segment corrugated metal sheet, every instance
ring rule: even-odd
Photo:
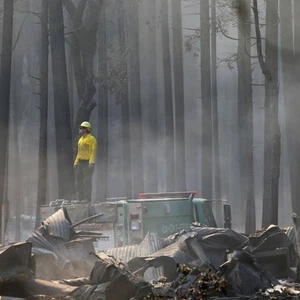
[[[62,208],[42,222],[42,226],[48,231],[48,234],[53,236],[58,237],[66,241],[70,241],[70,223],[68,220],[68,216],[66,211],[65,208]]]
[[[148,232],[143,240],[140,244],[123,247],[113,248],[107,250],[107,254],[113,256],[117,259],[125,263],[136,257],[147,257],[161,249],[162,249],[162,241],[158,238],[156,233]],[[149,268],[145,273],[144,279],[147,281],[158,280],[163,274],[163,268]]]
[[[107,250],[107,254],[114,256],[117,259],[126,263],[133,258],[138,257],[143,257],[148,256],[157,251],[161,249],[162,249],[162,243],[155,233],[151,232],[148,232],[145,237],[143,241],[140,244],[123,247],[113,248]]]
[[[44,230],[46,229],[42,227],[38,229],[27,239],[27,243],[28,242],[32,243],[32,252],[37,255],[51,255],[51,253],[56,260],[57,260],[56,263],[60,268],[64,268],[66,264],[67,264],[71,261],[67,258],[67,250],[65,244],[65,242],[61,239],[51,236],[48,235],[46,230]]]
[[[42,226],[35,231],[26,241],[32,243],[32,253],[39,255],[52,255],[55,259],[56,265],[60,268],[64,268],[71,261],[66,257],[68,257],[65,242],[69,241],[71,232],[69,218],[68,214],[65,209],[66,208],[62,208],[42,222]]]
[[[153,258],[154,257],[166,256],[174,258],[177,263],[194,265],[195,266],[199,266],[203,264],[209,264],[209,261],[206,255],[197,238],[197,233],[186,233],[179,238],[176,242],[152,254]]]

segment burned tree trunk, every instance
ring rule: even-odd
[[[278,0],[267,0],[266,5],[266,67],[269,71],[270,75],[265,77],[265,134],[264,157],[264,183],[263,206],[263,228],[271,224],[278,224],[278,191],[280,171],[281,145],[281,136],[278,117],[278,94],[279,90],[278,75]]]
[[[298,97],[300,85],[300,21],[298,15],[300,12],[300,1],[294,1],[294,14],[295,18],[290,18],[293,14],[291,0],[286,1],[280,1],[281,48],[282,61],[283,91],[286,118],[285,119],[287,139],[288,148],[289,164],[291,191],[292,209],[299,217],[300,213],[300,204],[299,200],[300,194],[300,186],[298,182],[300,163],[300,135],[297,128],[299,128],[300,112],[300,103]],[[294,52],[290,49],[294,48]],[[294,22],[294,29],[293,26],[293,20]]]
[[[255,232],[255,214],[254,191],[253,158],[253,123],[252,100],[252,89],[251,50],[251,9],[249,1],[245,0],[239,1],[238,16],[238,53],[237,57],[238,71],[238,110],[239,132],[239,156],[241,185],[242,207],[242,211],[246,212],[245,232],[250,233]]]
[[[23,183],[22,172],[24,170],[22,166],[21,154],[20,139],[19,131],[20,127],[17,108],[18,98],[17,90],[13,89],[11,93],[12,98],[10,102],[11,102],[11,119],[10,123],[13,127],[12,129],[10,138],[12,142],[10,153],[13,157],[14,162],[13,166],[14,178],[15,182],[18,182],[19,187],[16,189],[14,197],[15,207],[14,206],[15,216],[15,241],[19,242],[21,238],[21,213],[24,209],[24,204],[22,200],[21,202],[22,196],[21,187]],[[13,69],[16,64],[15,59],[13,59],[12,65]],[[8,192],[8,186],[6,183],[6,195]],[[6,214],[8,214],[8,209],[5,213],[6,217],[10,217]],[[4,207],[9,206],[9,203],[5,204],[4,202]],[[8,176],[8,167],[6,172]],[[6,198],[7,201],[8,203],[8,198]]]
[[[96,104],[94,97],[96,90],[94,82],[94,72],[93,68],[97,45],[97,40],[98,22],[103,0],[79,0],[77,6],[73,2],[72,0],[63,0],[66,8],[72,20],[73,26],[73,30],[71,38],[69,40],[69,44],[71,48],[74,74],[79,100],[80,101],[78,110],[76,114],[75,121],[73,128],[73,134],[74,142],[76,142],[78,135],[78,128],[82,121],[89,121],[92,110],[95,108]]]
[[[144,179],[143,156],[143,147],[142,124],[141,94],[140,64],[139,25],[139,7],[138,0],[130,0],[128,7],[128,36],[129,44],[128,48],[129,56],[129,73],[130,101],[130,117],[132,126],[131,127],[131,136],[135,138],[131,138],[131,145],[132,161],[132,183],[133,197],[137,197],[139,193],[144,192]]]
[[[173,35],[173,41],[174,57],[173,61],[174,69],[174,81],[175,115],[175,170],[176,190],[180,191],[182,190],[186,190],[186,173],[185,140],[184,100],[183,63],[182,25],[181,6],[181,0],[172,0],[172,13]]]
[[[51,57],[53,77],[54,103],[56,138],[57,159],[58,177],[58,197],[64,199],[70,199],[74,194],[74,181],[73,162],[72,137],[68,88],[65,51],[64,27],[62,7],[62,0],[51,0],[49,3],[49,26],[51,46]]]
[[[209,1],[205,0],[201,0],[200,5],[201,39],[201,108],[202,136],[201,168],[202,172],[201,181],[202,198],[212,199],[212,171],[213,167],[212,152],[212,116],[211,93],[211,73],[210,62],[211,58],[210,49],[210,35],[209,12]]]
[[[41,23],[41,52],[40,75],[40,115],[39,144],[39,154],[38,177],[38,191],[37,195],[36,216],[36,223],[35,225],[37,229],[40,224],[40,207],[46,203],[47,193],[47,131],[48,109],[48,53],[49,41],[48,34],[49,36],[48,27],[48,0],[42,0]]]
[[[281,136],[278,118],[278,0],[266,0],[266,39],[265,52],[266,60],[264,61],[262,52],[260,28],[259,27],[259,18],[257,4],[257,0],[253,0],[253,8],[255,20],[257,48],[261,70],[265,77],[265,127],[264,132],[265,136],[264,147],[264,180],[263,203],[263,217],[262,226],[266,227],[271,224],[278,224],[278,192],[280,169],[281,143]]]
[[[120,48],[119,54],[120,58],[120,67],[119,69],[124,78],[124,81],[122,81],[122,94],[120,99],[122,108],[121,107],[122,121],[122,141],[123,145],[122,149],[123,155],[123,178],[125,191],[125,195],[128,199],[132,199],[131,159],[130,142],[130,121],[129,102],[128,79],[127,66],[126,43],[126,32],[127,28],[126,23],[126,17],[124,8],[123,4],[123,0],[120,0],[118,4],[118,28]]]
[[[101,143],[98,148],[97,155],[97,176],[99,184],[97,186],[97,198],[101,201],[106,201],[108,194],[108,92],[106,88],[100,85],[99,88],[98,111],[98,140]],[[107,76],[107,45],[106,22],[106,16],[105,9],[103,9],[100,18],[100,29],[98,34],[99,38],[98,52],[99,60],[99,74],[100,72],[105,79]]]
[[[147,24],[148,46],[146,50],[147,68],[148,77],[147,78],[147,91],[145,92],[146,114],[147,115],[145,125],[146,132],[145,137],[147,147],[144,148],[144,153],[146,158],[147,166],[145,169],[146,177],[146,182],[145,189],[148,191],[158,192],[158,120],[157,87],[157,53],[156,48],[157,42],[156,38],[157,18],[157,13],[156,9],[157,5],[156,1],[145,1],[147,9]]]
[[[217,81],[217,32],[216,0],[212,0],[211,5],[211,16],[212,20],[211,29],[211,56],[212,64],[211,68],[212,84],[212,121],[213,143],[213,164],[214,192],[214,196],[217,200],[221,200],[221,180],[220,167],[219,144],[218,116],[218,99],[217,86],[218,88]]]
[[[167,191],[175,191],[175,168],[174,145],[174,116],[172,84],[171,58],[170,49],[169,24],[168,4],[168,0],[162,0],[161,6],[162,24],[162,40],[164,83],[164,91],[165,113],[165,131],[166,151],[165,155],[166,163],[166,183]]]
[[[4,223],[2,219],[2,208],[4,196],[5,175],[6,171],[7,156],[8,136],[9,119],[10,107],[10,97],[11,75],[12,47],[13,19],[14,1],[8,0],[4,0],[4,4],[3,11],[4,12],[3,21],[2,47],[1,52],[1,62],[0,85],[1,104],[0,115],[0,141],[1,145],[0,150],[0,217],[1,215],[0,222],[0,229],[1,241],[3,238],[2,234],[3,232],[2,226]]]

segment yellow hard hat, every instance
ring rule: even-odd
[[[81,123],[80,127],[88,128],[90,131],[92,129],[91,124],[89,122],[85,121]]]

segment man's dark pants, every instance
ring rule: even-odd
[[[89,168],[89,161],[87,160],[80,160],[79,164],[76,169],[77,189],[78,196],[78,200],[86,200],[91,201],[92,181],[92,177],[94,168],[93,167]]]

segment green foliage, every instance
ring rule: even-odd
[[[112,42],[112,45],[108,45],[107,58],[105,62],[100,62],[98,76],[94,79],[100,83],[101,88],[105,90],[109,93],[115,95],[117,100],[117,104],[121,103],[127,91],[128,78],[127,69],[123,66],[127,66],[127,61],[129,54],[127,50],[123,51],[120,47],[114,47]],[[105,65],[107,65],[107,72],[104,71]]]
[[[216,31],[220,38],[224,37],[229,39],[238,41],[237,36],[230,36],[229,28],[238,28],[238,20],[240,16],[245,14],[245,9],[240,0],[216,0],[216,10],[217,14],[216,27],[217,25]],[[200,50],[198,44],[201,40],[201,28],[199,27],[197,28],[188,28],[192,32],[185,36],[184,46],[186,51],[193,53],[194,57],[199,56]],[[228,53],[226,57],[218,60],[218,65],[225,64],[230,70],[234,69],[237,62],[237,53],[231,54]],[[259,13],[262,14],[265,9],[265,1],[260,1],[259,9]],[[256,43],[253,43],[252,47],[256,46]],[[264,23],[260,26],[263,27]]]

